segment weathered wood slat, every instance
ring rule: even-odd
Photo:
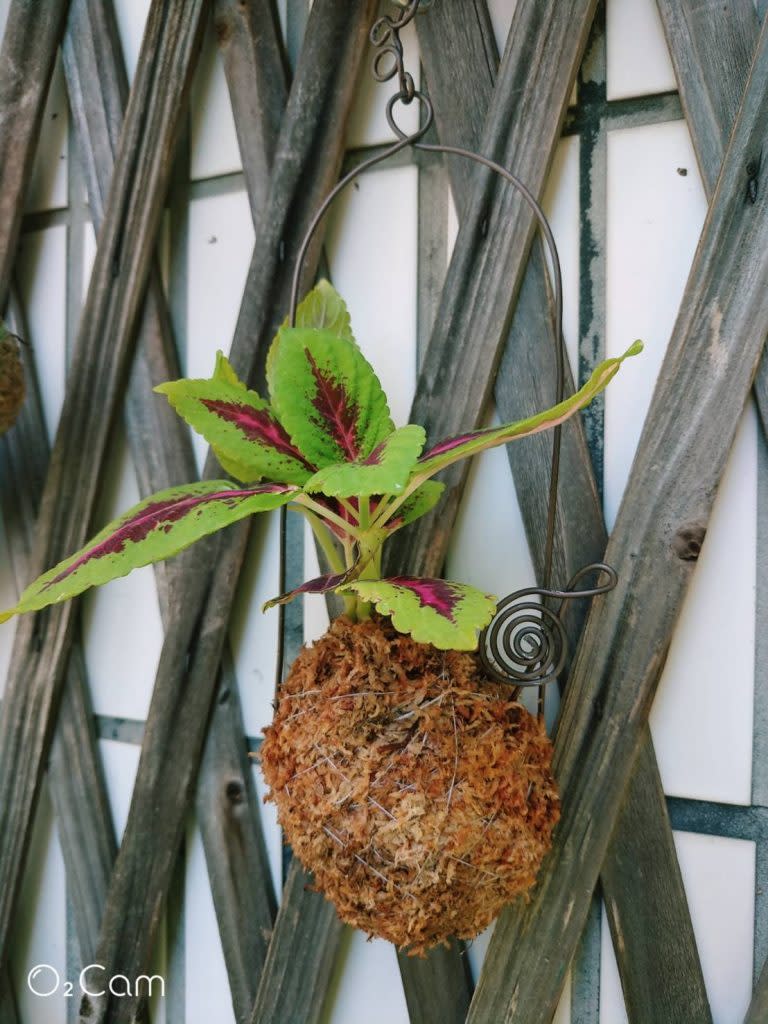
[[[684,890],[652,746],[638,762],[606,864],[613,867],[601,877],[608,907],[619,911],[624,928],[616,953],[625,987],[643,998],[644,1019],[673,1020],[698,1024],[709,1019],[707,998]],[[495,75],[492,64],[483,62],[489,46],[479,44],[478,12],[447,6],[418,22],[423,60],[442,140],[455,145],[478,147],[483,104],[489,104]],[[497,411],[504,422],[529,416],[553,402],[556,375],[550,294],[546,281],[543,251],[537,240],[532,248],[494,388]],[[556,581],[568,581],[580,567],[603,558],[607,538],[594,475],[581,420],[574,418],[563,429],[554,567]],[[544,434],[507,449],[538,578],[542,579],[551,457],[552,435]],[[572,651],[575,647],[586,615],[587,604],[577,602],[569,608],[565,623]],[[464,208],[471,178],[457,176],[461,161],[450,161],[451,178],[459,209]],[[475,67],[463,77],[454,72],[474,35]],[[471,91],[462,86],[467,79],[473,83]],[[662,933],[660,921],[670,924]]]
[[[252,216],[256,221],[267,195],[271,169],[287,95],[288,69],[274,4],[261,0],[256,3],[243,4],[236,0],[214,0],[214,24],[227,80]]]
[[[78,942],[84,956],[94,951],[100,922],[101,900],[105,894],[116,849],[116,843],[97,751],[92,719],[88,705],[84,663],[80,651],[75,649],[70,659],[65,688],[49,759],[50,780],[49,788],[56,813],[59,817],[59,835],[67,873],[68,895],[72,905]],[[0,441],[0,499],[14,577],[19,591],[29,577],[29,563],[37,515],[48,463],[49,449],[32,352],[30,347],[22,349],[28,394],[17,423]],[[29,337],[18,300],[11,295],[11,324],[22,337]],[[77,825],[86,819],[90,827],[86,842]]]
[[[310,888],[312,881],[293,858],[287,877],[280,908],[251,1019],[254,1024],[277,1022],[309,1024],[320,1019],[334,962],[339,948],[343,930],[332,906]]]
[[[245,747],[237,687],[231,666],[227,666],[210,724],[208,741],[198,783],[197,818],[203,838],[235,1010],[239,1019],[246,1019],[253,1002],[256,980],[266,952],[267,938],[276,910],[258,811],[259,804]],[[96,0],[73,0],[64,48],[65,68],[84,163],[88,167],[89,198],[96,226],[100,225],[118,143],[127,86],[111,5]],[[156,383],[179,376],[169,317],[157,267],[153,267],[126,402],[126,425],[141,492],[145,494],[196,478],[197,470],[187,428],[165,402],[158,402],[151,389]],[[251,4],[248,17],[259,15],[260,33],[254,56],[273,70],[281,71],[279,46],[267,30],[272,5]],[[161,616],[166,624],[172,613],[168,584],[175,595],[184,595],[183,565],[159,566]],[[101,927],[108,878],[98,901],[96,927]],[[241,53],[236,47],[226,66],[240,68]],[[95,829],[82,810],[78,817],[82,830]],[[252,75],[257,89],[267,74]],[[254,143],[246,154],[249,161],[258,148]],[[57,787],[66,789],[69,779],[57,780]]]
[[[533,229],[532,215],[515,191],[489,173],[475,171],[471,205],[466,209],[444,285],[443,294],[414,399],[410,420],[426,424],[429,441],[477,426],[489,399],[511,313],[523,276]],[[517,4],[480,148],[484,154],[499,161],[523,179],[534,194],[541,193],[559,136],[570,92],[583,53],[597,0],[572,0],[554,5],[523,1]],[[403,564],[439,575],[446,542],[458,507],[466,466],[454,467],[445,475],[446,491],[438,510],[421,519],[401,542]]]
[[[184,575],[184,608],[168,622],[129,817],[110,889],[99,956],[108,970],[133,975],[146,965],[159,918],[163,895],[169,882],[198,766],[231,605],[247,536],[247,527],[195,546],[192,561]],[[308,194],[307,212],[295,213],[289,204],[280,211],[300,233],[303,229],[296,217],[308,216],[336,176],[343,146],[343,129],[354,91],[355,71],[362,53],[361,42],[371,16],[370,4],[351,13],[326,0],[313,5],[314,31],[297,73],[298,95],[288,113],[285,130],[290,147],[276,167],[282,167],[282,201],[290,188],[303,199]],[[94,1020],[127,1020],[138,1009],[131,998],[106,1002],[93,1000],[84,1008]],[[245,367],[253,359],[254,337],[245,337],[239,355]],[[277,278],[287,277],[291,269],[275,256]],[[262,342],[258,357],[263,360],[266,347]],[[269,310],[277,320],[285,311]],[[271,211],[265,221],[273,223]],[[265,243],[259,231],[259,246]]]
[[[617,589],[593,605],[572,671],[556,742],[556,769],[563,793],[563,815],[544,871],[529,906],[509,908],[499,919],[468,1018],[469,1022],[546,1022],[554,1013],[568,963],[577,942],[647,720],[647,716],[739,418],[755,373],[768,323],[768,195],[759,188],[754,203],[745,202],[744,167],[760,153],[768,126],[768,32],[763,31],[749,82],[702,235],[606,557],[621,572]]]
[[[411,1024],[448,1024],[452,1021],[463,1022],[469,1007],[472,991],[472,981],[470,967],[463,944],[452,939],[449,947],[437,947],[430,951],[426,959],[413,966],[409,965],[405,954],[398,952],[398,962]]]
[[[166,191],[173,149],[198,45],[202,0],[181,6],[164,4],[157,1],[150,12],[143,53],[125,123],[123,139],[94,268],[42,501],[32,571],[39,572],[82,544],[89,528],[113,410],[117,405]],[[5,951],[12,907],[16,897],[36,799],[71,640],[77,604],[67,603],[23,619],[18,623],[8,684],[0,719],[0,858],[0,948]]]
[[[195,804],[197,820],[201,831],[235,1014],[239,1022],[249,1021],[277,909],[258,813],[258,803],[251,767],[243,739],[244,725],[231,659],[226,658],[222,681],[215,699],[199,774]],[[280,121],[287,97],[287,72],[273,4],[264,0],[244,6],[233,0],[216,0],[214,20],[232,103],[252,216],[255,222],[266,198]],[[254,884],[258,873],[263,885]]]
[[[73,912],[78,944],[84,958],[95,951],[103,901],[117,847],[98,754],[93,720],[88,702],[85,667],[80,648],[72,649],[65,688],[49,759],[49,789],[58,819],[58,832],[67,873],[68,895]],[[13,571],[19,591],[29,577],[28,566],[33,543],[35,525],[48,462],[49,449],[31,346],[22,349],[28,393],[17,424],[0,441],[0,500]],[[12,326],[23,337],[29,337],[19,304],[11,295]],[[80,826],[84,820],[89,824],[86,836]]]
[[[5,308],[20,230],[25,198],[30,177],[49,86],[68,6],[68,0],[52,0],[44,4],[31,0],[13,0],[9,8],[0,51],[0,311]]]
[[[475,145],[490,107],[498,63],[498,53],[486,0],[471,0],[465,3],[444,3],[431,8],[416,19],[427,89],[434,106],[439,139],[446,142]],[[411,1024],[463,1024],[474,987],[463,942],[453,941],[448,948],[440,946],[430,951],[425,959],[412,957],[398,950],[398,962]],[[469,202],[476,168],[471,162],[457,158],[448,160],[453,197],[461,220]],[[442,251],[437,268],[419,266],[420,297],[429,296],[431,324],[438,314],[445,256]],[[423,567],[406,562],[399,544],[402,533],[391,543],[386,553],[387,573],[419,573]],[[433,286],[423,279],[425,272],[431,274],[439,275]],[[420,194],[419,205],[421,213],[425,197]],[[420,186],[426,170],[420,166]],[[447,543],[448,533],[439,538]]]
[[[704,3],[694,4],[687,0],[678,4],[665,0],[657,0],[674,66],[682,102],[707,196],[713,191],[747,79],[760,28],[760,20],[753,4],[746,0],[742,0],[724,5],[708,0]],[[753,387],[758,411],[764,430],[768,435],[768,351],[760,362]],[[713,53],[722,54],[722,60],[713,61]]]
[[[19,1024],[19,1018],[15,998],[9,973],[7,968],[4,967],[0,969],[0,1024]]]
[[[658,0],[658,5],[673,63],[680,93],[705,188],[708,195],[712,193],[748,78],[750,63],[760,33],[760,20],[754,6],[747,0],[721,6],[713,2],[695,5],[688,0],[678,3]],[[753,386],[756,403],[764,430],[768,432],[768,356],[764,348]],[[768,970],[763,968],[745,1024],[768,1019]],[[723,55],[723,59],[713,62],[713,52]]]

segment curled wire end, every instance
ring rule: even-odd
[[[568,640],[562,621],[562,612],[567,600],[591,598],[608,592],[616,586],[618,577],[614,569],[604,563],[594,563],[584,567],[575,574],[564,590],[529,588],[512,593],[500,601],[493,619],[480,636],[479,657],[486,673],[495,680],[517,687],[541,687],[555,680],[563,670],[568,657]],[[584,577],[597,573],[598,579],[593,587],[578,588]],[[543,603],[545,599],[560,601],[556,610]]]

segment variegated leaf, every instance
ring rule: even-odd
[[[231,363],[221,350],[218,350],[216,354],[216,363],[212,380],[220,381],[231,385],[243,391],[247,391],[247,385],[240,379]]]
[[[437,481],[427,480],[403,502],[393,517],[387,521],[385,527],[388,532],[392,532],[413,522],[427,513],[437,504],[445,488],[445,484]]]
[[[489,623],[495,611],[497,599],[470,586],[440,579],[399,576],[374,581],[362,580],[354,581],[339,588],[341,592],[353,591],[364,601],[373,603],[380,614],[390,617],[395,628],[401,632],[408,633],[418,642],[429,643],[440,649],[471,650],[476,648],[478,632]]]
[[[310,493],[319,492],[329,496],[342,497],[381,495],[397,495],[403,491],[425,442],[425,431],[421,426],[409,425],[392,432],[364,459],[333,464],[317,471],[305,484],[305,490]]]
[[[299,304],[297,310],[295,327],[327,330],[336,336],[354,342],[349,313],[346,304],[340,295],[326,279],[321,279]],[[286,318],[268,351],[266,363],[267,384],[271,396],[273,389],[273,368],[282,332],[290,326]]]
[[[307,460],[319,468],[344,461],[364,461],[394,429],[384,393],[374,371],[353,342],[322,330],[298,328],[283,330],[272,370],[272,402],[276,415],[294,443]]]
[[[226,480],[217,480],[178,486],[152,495],[111,523],[79,551],[43,574],[25,590],[16,606],[0,615],[1,622],[18,613],[33,611],[73,597],[90,588],[128,574],[132,569],[169,558],[198,540],[252,514],[276,508],[287,503],[300,489],[276,484],[268,484],[244,490],[236,489]]]
[[[357,571],[357,567],[353,567],[342,573],[321,575],[302,584],[289,592],[269,600],[263,604],[262,611],[266,611],[275,606],[288,603],[296,597],[302,594],[322,594],[336,589],[353,579]]]
[[[530,418],[494,428],[474,431],[443,440],[432,447],[422,455],[414,473],[414,478],[418,479],[434,473],[459,460],[524,436],[528,436],[561,424],[590,402],[603,390],[618,371],[624,360],[639,353],[643,347],[641,341],[636,341],[622,356],[606,360],[598,365],[587,383],[573,395],[557,405]]]
[[[286,483],[301,484],[311,476],[314,469],[293,444],[266,401],[254,392],[222,379],[183,379],[159,385],[155,390],[166,396],[173,407],[186,422],[209,442],[224,468],[242,482],[251,482],[264,477]]]

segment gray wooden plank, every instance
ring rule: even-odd
[[[662,791],[651,748],[634,776],[615,841],[606,862],[622,851],[622,857],[602,882],[610,905],[625,926],[624,941],[616,951],[625,987],[644,995],[646,1019],[653,1013],[680,1021],[700,1022],[709,1018],[706,993]],[[490,45],[481,43],[476,2],[474,11],[443,6],[418,22],[422,56],[443,141],[472,148],[478,147],[483,107],[490,102],[495,72],[485,58]],[[533,245],[493,393],[499,414],[504,421],[530,416],[553,401],[556,377],[551,303],[541,245]],[[607,540],[599,497],[581,420],[575,417],[563,429],[558,512],[554,552],[555,581],[567,581],[581,567],[602,558]],[[552,438],[545,433],[507,450],[538,579],[542,580]],[[588,608],[583,602],[570,606],[565,623],[571,648],[575,647]],[[467,205],[462,191],[472,187],[471,177],[458,178],[459,161],[448,161],[459,209]],[[464,51],[477,53],[472,71],[463,76],[454,74]],[[671,928],[662,935],[657,935],[658,922],[668,920]]]
[[[214,0],[214,25],[226,76],[252,215],[255,221],[267,196],[271,169],[281,121],[287,98],[288,67],[274,5],[266,0],[243,5],[239,0]]]
[[[294,857],[289,868],[280,908],[251,1019],[254,1024],[266,1024],[273,1021],[298,1024],[319,1021],[323,1010],[333,966],[340,944],[343,931],[332,905],[311,889],[312,881]]]
[[[230,666],[226,672],[209,731],[210,754],[202,771],[198,791],[198,819],[208,855],[214,847],[222,859],[211,860],[212,891],[220,925],[234,1004],[242,1020],[253,1002],[252,986],[265,956],[268,932],[276,909],[259,822],[258,801],[247,756],[235,679]],[[101,222],[121,126],[127,86],[111,5],[83,0],[74,0],[65,43],[65,67],[82,148],[89,168],[89,195],[97,229]],[[153,267],[126,403],[127,431],[143,495],[196,477],[196,468],[188,431],[166,403],[157,401],[151,390],[154,384],[179,375],[168,313],[157,267]],[[161,613],[166,623],[172,611],[167,583],[174,585],[179,565],[165,567],[165,586],[160,588]],[[267,59],[270,42],[263,20],[257,59]],[[259,5],[251,5],[250,12],[257,15]],[[100,900],[99,926],[105,899]],[[234,67],[240,66],[235,52]]]
[[[520,288],[533,232],[532,214],[513,189],[483,170],[475,172],[471,203],[464,216],[446,278],[441,304],[422,368],[410,420],[427,425],[428,442],[477,426],[489,399],[511,313]],[[481,147],[484,154],[499,161],[524,180],[534,194],[542,192],[595,10],[597,0],[570,0],[553,6],[522,0],[516,7],[493,98],[483,132]],[[421,519],[401,541],[403,563],[431,574],[440,574],[446,540],[455,518],[466,468],[454,468],[445,475],[446,491],[438,510]],[[453,396],[450,403],[444,401],[445,393]]]
[[[768,127],[768,32],[763,32],[752,73],[711,205],[606,557],[620,572],[618,588],[593,605],[573,667],[556,739],[555,767],[562,789],[563,813],[550,856],[529,905],[510,907],[499,918],[468,1021],[545,1023],[551,1019],[621,805],[674,628],[705,532],[716,490],[759,359],[768,322],[768,196],[759,188],[755,203],[744,202],[744,166],[759,153]]]
[[[96,496],[98,477],[105,455],[111,417],[119,398],[167,186],[174,143],[198,46],[202,0],[181,6],[158,3],[153,5],[129,108],[103,228],[42,499],[32,570],[37,573],[81,545],[87,536]],[[68,603],[22,619],[17,627],[9,679],[0,719],[0,927],[0,947],[5,951],[11,912],[17,893],[44,761],[48,749],[78,605]]]
[[[677,4],[671,0],[657,0],[675,71],[682,103],[691,134],[704,186],[708,196],[712,194],[748,76],[760,29],[760,20],[751,0],[741,0],[723,5],[713,0],[697,3],[686,0]],[[768,435],[768,352],[761,360],[754,382],[754,396],[764,432]],[[722,59],[716,62],[712,60],[712,53],[719,53]],[[746,191],[748,172],[745,167],[744,184]]]
[[[85,667],[81,650],[74,646],[67,670],[67,679],[49,759],[49,789],[58,821],[58,830],[67,876],[67,885],[79,947],[86,958],[95,950],[103,902],[116,849],[114,831],[98,754],[93,719],[88,700]],[[29,564],[37,517],[50,452],[34,362],[34,349],[29,345],[22,348],[27,386],[27,398],[15,427],[0,439],[0,503],[14,577],[19,593],[29,577]],[[10,294],[11,324],[20,336],[30,339],[17,295]]]
[[[212,704],[228,619],[248,531],[247,527],[198,545],[184,573],[184,603],[168,621],[129,817],[111,885],[98,955],[109,971],[133,974],[147,962],[199,764],[207,717]],[[371,16],[367,6],[351,13],[326,0],[314,3],[312,44],[303,55],[297,74],[298,90],[285,122],[288,152],[278,146],[274,182],[281,173],[280,216],[289,217],[298,235],[304,230],[288,197],[291,190],[303,200],[309,194],[308,205],[297,212],[299,217],[308,217],[335,177],[341,160],[344,125],[354,92],[355,72],[363,51],[360,43]],[[125,998],[107,1002],[92,1000],[85,1008],[93,1020],[125,1020],[138,1010],[134,1000]],[[240,358],[245,367],[251,361],[255,337],[241,339]],[[289,267],[281,263],[276,245],[274,270],[278,279],[289,277]],[[275,320],[285,315],[285,308],[269,310]],[[265,215],[269,224],[277,214],[274,208]],[[263,341],[258,358],[266,354]]]
[[[52,0],[44,4],[31,0],[13,0],[10,5],[0,51],[0,310],[5,308],[20,230],[27,188],[30,177],[48,90],[68,6],[68,0]]]
[[[64,60],[71,105],[88,174],[89,201],[96,230],[101,226],[128,88],[112,5],[90,0],[73,0],[65,38]],[[179,418],[152,394],[152,385],[180,375],[158,267],[153,266],[126,401],[126,426],[142,495],[195,478],[196,468],[189,435]],[[237,829],[227,831],[240,868],[245,868],[251,884],[237,889],[237,920],[222,939],[228,966],[236,963],[241,974],[230,972],[233,992],[240,992],[243,977],[250,978],[262,962],[266,946],[264,932],[270,928],[276,910],[258,817],[258,800],[247,759],[233,675],[226,672],[227,699],[221,701],[211,726],[212,743],[220,758],[229,755],[223,769],[228,787],[238,784]],[[83,797],[84,773],[55,770],[50,778],[56,807],[66,819],[58,827],[75,838],[69,857],[65,848],[68,876],[77,880],[97,849],[103,851],[100,874],[83,893],[83,904],[74,901],[79,943],[84,957],[96,949],[115,850],[114,840],[94,813],[95,799]],[[81,712],[87,700],[82,688],[70,678],[65,686],[52,756],[56,753],[60,733],[75,743],[88,737],[82,717],[80,729],[66,723],[70,705]],[[219,814],[221,800],[212,794],[211,778],[200,780],[205,796],[197,810],[203,835],[218,835],[217,829],[232,817]],[[215,904],[228,921],[223,905],[233,907],[229,886],[217,882],[242,876],[223,863],[212,885]],[[173,584],[175,566],[157,566],[161,612],[165,619],[169,613],[168,583]]]

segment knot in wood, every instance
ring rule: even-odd
[[[227,782],[225,789],[225,793],[228,800],[231,804],[236,805],[243,803],[245,798],[245,792],[243,784],[239,779],[232,779]]]
[[[699,523],[688,523],[679,528],[672,539],[672,547],[676,556],[683,561],[697,561],[699,557],[706,533],[706,526]]]

